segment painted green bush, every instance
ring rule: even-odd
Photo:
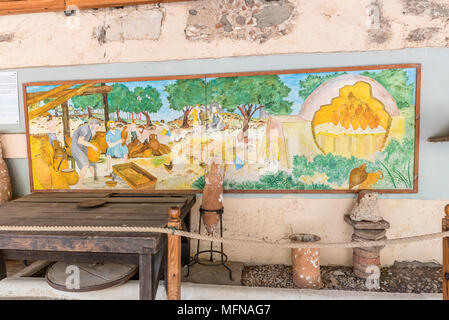
[[[312,176],[316,173],[324,173],[327,175],[329,183],[334,183],[341,186],[348,184],[350,171],[364,163],[367,165],[367,171],[369,172],[377,170],[378,166],[374,162],[370,162],[366,160],[353,157],[349,158],[350,159],[341,156],[337,156],[330,153],[325,155],[317,155],[312,162],[308,162],[306,156],[295,156],[293,163],[293,177],[299,178],[304,175],[308,176]]]
[[[285,171],[281,171],[276,173],[263,175],[258,181],[247,181],[243,182],[225,181],[224,184],[224,189],[249,190],[263,190],[267,189],[272,190],[304,190],[308,189],[319,190],[327,190],[331,189],[328,185],[316,183],[306,184],[301,181]]]
[[[194,189],[198,189],[203,190],[205,186],[205,178],[206,177],[202,176],[200,177],[195,181],[194,181],[192,185]]]

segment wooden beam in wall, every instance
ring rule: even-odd
[[[0,15],[5,15],[42,12],[55,12],[67,10],[67,6],[76,6],[80,9],[87,9],[107,7],[118,7],[136,5],[174,2],[187,1],[194,1],[192,0],[0,0]]]
[[[11,1],[0,1],[0,15],[6,15],[27,13],[44,12],[63,11],[67,8],[64,0],[13,0]]]
[[[175,2],[186,1],[184,0],[127,0],[65,0],[67,6],[71,5],[76,6],[80,9],[90,9],[95,8],[112,7],[116,7],[147,4],[164,3]]]

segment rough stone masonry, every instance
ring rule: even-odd
[[[199,0],[191,1],[125,7],[121,9],[113,8],[80,11],[73,17],[67,17],[61,12],[53,12],[4,16],[0,17],[0,68],[71,65],[84,64],[214,58],[279,54],[384,50],[424,47],[449,47],[449,0],[271,0]]]
[[[218,38],[228,38],[255,41],[262,43],[271,38],[277,38],[291,32],[293,28],[293,20],[297,14],[295,4],[287,0],[270,1],[266,0],[204,0],[202,1],[194,2],[189,10],[189,14],[185,31],[187,39],[192,40],[206,40],[210,41]]]

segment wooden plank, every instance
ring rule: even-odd
[[[427,139],[429,143],[430,142],[445,142],[449,141],[449,136],[443,136],[439,137],[431,137]]]
[[[106,262],[127,263],[138,264],[139,262],[139,254],[110,253],[102,253],[80,252],[75,253],[71,252],[38,251],[21,250],[3,250],[5,259],[14,260],[41,260],[66,261],[75,263],[78,262],[99,262],[97,263]]]
[[[81,201],[94,200],[98,200],[100,199],[105,201],[108,203],[127,203],[125,204],[134,203],[163,203],[175,205],[182,204],[186,202],[189,198],[158,198],[145,198],[141,197],[129,198],[108,198],[94,197],[86,196],[86,198],[81,199],[78,197],[74,197],[54,198],[52,199],[50,195],[49,197],[31,198],[26,197],[13,200],[17,203],[20,202],[43,203],[78,203]]]
[[[77,217],[55,217],[54,215],[44,212],[41,217],[37,216],[32,217],[28,217],[25,215],[17,217],[5,217],[0,219],[0,225],[44,225],[42,224],[67,226],[76,225],[80,226],[90,224],[109,226],[117,225],[142,227],[149,226],[158,227],[166,225],[166,220],[159,217],[141,217],[131,218],[124,216],[117,217],[105,216],[90,217],[81,215]]]
[[[442,239],[442,251],[443,258],[442,256],[443,266],[442,282],[443,292],[443,300],[449,300],[449,244],[449,237],[446,237]],[[445,212],[446,216],[442,220],[442,231],[444,232],[449,230],[449,205],[445,205]]]
[[[60,0],[12,0],[6,1],[2,0],[0,3],[0,15],[46,12],[66,11],[68,5],[75,5],[82,9],[87,9],[107,7],[117,7],[135,5],[161,3],[187,1],[193,1],[191,0],[119,0],[113,0],[109,1],[101,0],[95,1],[97,0],[66,0],[68,1]]]
[[[99,227],[103,226],[120,227],[158,227],[162,228],[166,226],[167,222],[163,220],[150,220],[152,221],[144,220],[115,220],[105,221],[101,219],[95,220],[91,220],[79,221],[82,219],[59,219],[56,221],[50,218],[42,219],[35,218],[27,220],[26,225],[30,226],[90,226]],[[12,219],[8,220],[4,219],[6,220],[2,220],[0,224],[4,225],[13,226],[23,226],[24,222],[17,219]]]
[[[74,5],[82,9],[100,8],[105,7],[115,7],[122,6],[139,5],[144,4],[165,3],[172,2],[187,1],[185,0],[66,0],[66,5]]]
[[[6,260],[3,254],[2,250],[0,250],[0,280],[5,279],[7,275],[6,268]]]
[[[107,208],[111,210],[120,209],[126,210],[127,209],[132,210],[129,212],[135,212],[139,210],[150,210],[154,211],[158,209],[165,209],[171,206],[169,205],[175,206],[182,207],[182,203],[158,202],[157,203],[147,202],[138,203],[132,202],[108,202],[101,206],[92,208],[81,208],[77,205],[82,201],[74,202],[42,203],[38,204],[34,202],[14,202],[6,203],[0,206],[1,211],[7,210],[12,212],[17,211],[20,209],[33,209],[40,210],[45,208],[48,209],[59,209],[59,211],[68,210],[79,212],[92,212],[97,211],[101,212]]]
[[[125,240],[118,237],[98,237],[94,236],[88,237],[78,237],[66,235],[51,235],[21,234],[19,235],[0,233],[0,248],[12,250],[58,251],[79,252],[100,252],[123,253],[141,253],[143,247],[153,250],[157,247],[160,237],[156,239],[157,235],[151,238],[137,238],[127,237]]]
[[[167,236],[167,251],[167,296],[168,300],[181,300],[181,237],[176,235],[171,235],[171,234]],[[170,208],[169,212],[169,216],[168,227],[176,228],[177,229],[181,229],[180,211],[179,208]]]
[[[33,119],[54,108],[69,100],[69,99],[82,93],[86,90],[94,85],[95,84],[86,84],[76,89],[74,89],[67,94],[58,98],[57,98],[41,107],[28,111],[28,121]]]
[[[154,257],[154,269],[153,290],[153,296],[156,297],[156,296],[158,285],[159,280],[163,277],[163,272],[165,268],[166,254],[167,250],[166,241],[166,237],[164,237],[163,246]]]
[[[27,202],[23,202],[18,205],[14,206],[14,204],[1,207],[0,213],[0,217],[26,217],[39,216],[40,213],[54,213],[54,218],[62,217],[76,213],[75,217],[79,215],[94,215],[105,214],[110,217],[113,218],[110,214],[118,214],[141,215],[144,217],[151,215],[157,215],[162,216],[162,211],[167,211],[170,206],[169,204],[163,204],[157,205],[148,203],[138,204],[134,203],[112,204],[105,204],[104,206],[95,208],[79,208],[76,203],[58,203],[58,205],[52,205],[38,206],[34,203]]]
[[[60,198],[68,197],[73,198],[73,197],[84,198],[87,196],[91,198],[102,198],[111,196],[113,193],[109,191],[110,192],[92,192],[88,193],[84,192],[70,191],[72,192],[43,192],[33,193],[16,200],[34,198],[43,198],[47,197]]]
[[[29,13],[39,12],[60,11],[64,11],[66,7],[64,0],[27,0],[25,1],[4,1],[0,2],[0,15],[16,14]]]
[[[87,211],[88,209],[84,212],[71,211],[63,212],[57,208],[38,208],[33,208],[31,209],[27,209],[29,212],[8,210],[1,210],[0,221],[24,219],[34,219],[38,218],[45,219],[51,219],[55,220],[62,219],[102,219],[105,221],[112,220],[110,221],[119,220],[141,220],[145,221],[156,220],[165,220],[160,212],[162,209],[131,212],[123,212],[120,208],[116,208],[116,210],[106,210],[107,208],[100,211]],[[167,207],[163,207],[166,212]]]
[[[160,213],[160,210],[154,211],[148,211],[132,213],[123,212],[119,209],[114,212],[103,211],[94,213],[90,212],[85,213],[81,212],[68,212],[52,211],[48,209],[40,208],[35,208],[30,212],[19,211],[15,212],[5,211],[1,211],[0,224],[6,225],[4,224],[16,222],[27,225],[30,225],[32,220],[40,220],[55,223],[71,220],[82,225],[83,221],[103,221],[104,225],[110,224],[114,222],[120,222],[139,223],[147,225],[153,225],[156,223],[166,221]],[[168,211],[166,207],[164,211]]]
[[[180,192],[178,194],[174,193],[156,193],[158,192],[152,193],[143,193],[141,192],[132,191],[128,192],[123,192],[117,193],[119,192],[112,193],[111,197],[123,198],[142,197],[149,197],[147,198],[156,197],[176,198],[189,197],[194,196],[194,194],[187,194]]]
[[[56,220],[49,218],[30,218],[29,223],[25,223],[19,219],[5,219],[1,221],[1,225],[16,226],[22,226],[25,224],[29,226],[79,226],[77,227],[85,226],[100,227],[104,226],[117,227],[137,227],[141,228],[148,227],[157,227],[162,228],[166,226],[166,221],[160,220],[150,220],[146,219],[132,220],[121,219],[105,221],[101,219],[94,219],[82,221],[82,219],[64,219]],[[68,229],[67,232],[71,232]],[[118,231],[114,233],[119,233]]]
[[[46,260],[38,260],[27,266],[12,276],[15,277],[30,277],[39,272],[45,268],[52,263],[52,261]]]
[[[49,237],[58,237],[66,241],[70,240],[74,241],[80,239],[89,239],[93,238],[110,239],[114,239],[114,241],[126,241],[134,239],[138,239],[145,240],[152,239],[156,242],[155,248],[159,248],[162,244],[164,236],[159,233],[141,232],[143,233],[133,232],[95,232],[73,231],[57,232],[53,231],[51,232],[35,231],[19,232],[5,231],[0,233],[0,235],[7,237],[18,239],[18,241],[24,237],[35,237],[43,241]],[[23,250],[29,250],[27,249],[20,249]]]
[[[150,249],[144,248],[142,253],[139,258],[139,292],[140,300],[154,300],[153,280],[154,266],[153,255]]]
[[[98,191],[94,190],[86,191],[72,191],[67,192],[37,192],[27,195],[19,199],[36,198],[46,198],[50,199],[55,198],[71,198],[75,197],[80,198],[102,198],[106,197],[115,198],[146,198],[150,199],[155,198],[166,198],[170,199],[183,198],[190,198],[195,197],[195,194],[175,193],[165,194],[167,193],[145,193],[133,191],[125,192]]]
[[[189,196],[188,200],[185,205],[181,208],[181,215],[180,217],[183,221],[189,212],[190,214],[191,209],[195,203],[196,201],[196,196],[194,195],[190,196]]]
[[[182,207],[183,203],[169,202],[143,202],[139,203],[135,202],[128,202],[116,201],[108,202],[104,203],[104,205],[92,208],[84,208],[78,207],[78,204],[85,201],[85,199],[80,199],[82,200],[67,202],[56,202],[52,203],[48,202],[40,202],[38,203],[29,201],[17,202],[10,202],[0,205],[0,208],[3,210],[15,211],[19,211],[19,208],[22,209],[34,208],[39,210],[43,208],[50,208],[55,209],[59,208],[61,210],[59,211],[76,209],[76,211],[81,211],[85,212],[89,211],[93,212],[95,210],[101,211],[107,208],[113,210],[116,208],[133,210],[132,213],[136,210],[142,210],[161,209],[169,207],[170,205]],[[96,200],[102,200],[97,198],[96,198]]]

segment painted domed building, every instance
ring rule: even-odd
[[[405,132],[405,119],[401,116],[395,100],[380,83],[371,78],[358,75],[346,74],[327,81],[314,90],[303,104],[299,114],[295,116],[274,116],[269,118],[265,137],[266,142],[261,155],[271,160],[278,160],[283,167],[291,168],[294,155],[305,155],[310,162],[318,154],[325,154],[330,153],[349,158],[353,156],[373,161],[376,151],[382,151],[393,137],[401,141]]]

